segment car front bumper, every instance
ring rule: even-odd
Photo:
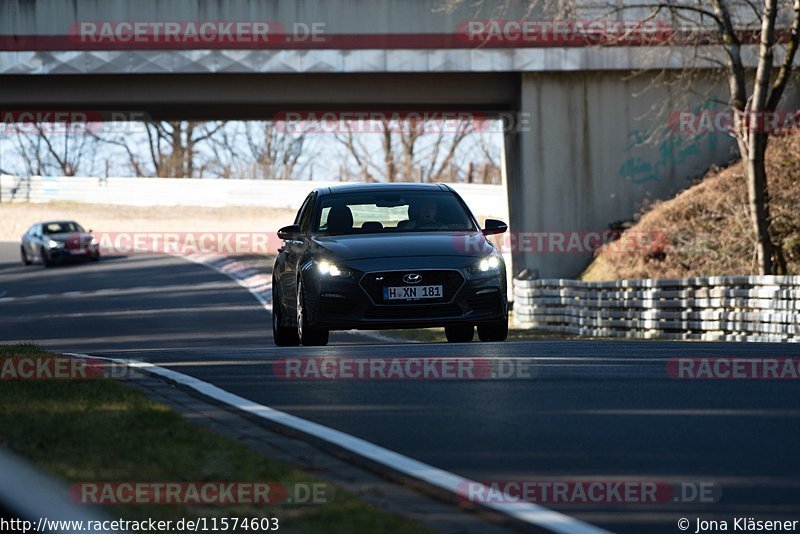
[[[454,323],[489,324],[507,320],[508,307],[504,269],[493,273],[479,276],[471,275],[464,269],[414,269],[394,271],[374,271],[356,274],[346,279],[318,276],[312,282],[313,290],[308,292],[307,311],[311,322],[317,327],[331,330],[417,328],[436,327]],[[423,278],[438,280],[431,274],[447,272],[447,276],[442,276],[441,282],[445,289],[444,299],[388,302],[380,298],[381,281],[374,281],[389,273],[403,274],[408,272],[422,273]]]
[[[64,247],[54,247],[47,250],[48,255],[52,261],[68,261],[94,258],[99,256],[99,248],[95,246],[90,247],[83,247],[71,249]]]

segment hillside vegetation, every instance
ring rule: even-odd
[[[583,280],[594,281],[630,278],[678,278],[698,276],[737,275],[757,274],[754,241],[748,215],[746,183],[742,163],[737,163],[721,170],[712,170],[698,183],[671,199],[654,203],[627,232],[666,235],[665,246],[631,253],[608,247],[597,252],[594,260],[582,275]],[[771,202],[773,240],[781,243],[788,274],[800,274],[800,134],[771,139],[767,155],[767,169]]]

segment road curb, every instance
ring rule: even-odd
[[[499,503],[470,502],[464,494],[466,484],[480,484],[342,432],[256,403],[193,377],[141,361],[91,356],[86,354],[65,353],[64,356],[105,360],[131,367],[159,378],[207,399],[258,419],[259,423],[287,435],[298,437],[351,462],[391,479],[400,481],[438,499],[475,511],[503,517],[509,525],[519,530],[530,532],[553,532],[567,534],[600,534],[608,531],[538,505],[511,498]]]

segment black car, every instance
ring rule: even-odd
[[[40,262],[46,267],[52,266],[53,264],[76,259],[97,261],[100,257],[99,244],[89,231],[84,230],[82,226],[73,221],[53,221],[33,224],[22,237],[20,250],[22,263],[27,266],[35,262]]]
[[[448,186],[440,184],[396,184],[356,184],[314,189],[304,201],[293,224],[280,229],[278,235],[284,242],[275,263],[273,274],[273,332],[276,345],[326,345],[330,330],[444,327],[449,342],[471,342],[476,325],[481,341],[504,341],[508,331],[508,308],[505,264],[501,256],[484,236],[506,232],[506,223],[488,218],[483,231],[460,196]]]

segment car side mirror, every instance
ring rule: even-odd
[[[296,239],[300,234],[300,229],[299,225],[293,224],[294,225],[289,225],[279,229],[277,234],[280,239],[284,241],[288,239]]]
[[[506,223],[502,221],[494,219],[485,219],[485,227],[482,231],[484,236],[499,234],[506,232],[509,229]]]

